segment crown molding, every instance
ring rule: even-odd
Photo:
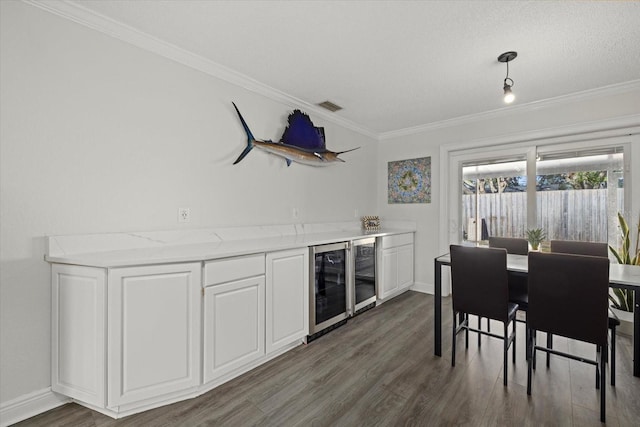
[[[78,4],[68,0],[49,0],[45,1],[31,0],[22,0],[23,2],[77,23],[140,48],[146,50],[240,87],[286,105],[292,108],[300,108],[333,123],[368,137],[378,140],[378,133],[357,124],[327,111],[317,106],[292,96],[224,66],[136,29],[127,25],[90,10]]]
[[[479,149],[489,146],[497,147],[502,145],[527,144],[535,143],[539,145],[543,145],[619,137],[636,135],[640,134],[640,113],[625,116],[547,128],[530,131],[513,133],[496,136],[485,137],[469,141],[462,141],[444,144],[440,147],[441,151],[449,152],[464,151],[472,149]]]
[[[517,113],[525,113],[550,107],[556,105],[561,105],[579,101],[614,95],[630,91],[640,90],[640,79],[587,90],[570,94],[519,105],[507,107],[475,114],[454,118],[422,125],[379,134],[379,140],[384,140],[422,133],[439,129],[458,126],[498,118],[504,118]]]
[[[522,104],[397,130],[379,133],[335,114],[262,83],[245,75],[129,26],[88,9],[70,0],[22,0],[23,2],[133,45],[225,81],[293,108],[301,108],[328,121],[378,141],[383,141],[445,128],[459,126],[492,119],[508,117],[513,114],[527,112],[558,105],[636,90],[640,90],[640,79],[538,101]]]

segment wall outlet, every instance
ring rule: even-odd
[[[190,208],[178,208],[178,223],[186,223],[190,222]]]

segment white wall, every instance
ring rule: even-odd
[[[383,138],[379,146],[378,186],[379,214],[382,220],[387,217],[415,221],[417,226],[415,279],[418,288],[432,292],[434,279],[433,259],[447,249],[440,241],[441,229],[450,225],[440,216],[440,208],[443,185],[439,171],[449,165],[441,165],[440,151],[468,144],[467,150],[487,145],[494,141],[502,143],[540,137],[544,135],[568,135],[576,129],[599,128],[605,129],[612,122],[620,121],[629,116],[634,116],[631,120],[640,126],[640,85],[632,84],[629,90],[598,91],[565,99],[506,109],[502,111],[424,128],[421,132],[408,135]],[[387,204],[387,162],[431,155],[432,175],[432,204],[409,204],[405,205]],[[633,170],[640,170],[640,144],[637,136],[632,139],[632,160],[631,175],[632,197],[634,205],[632,209],[634,222],[640,209],[640,174]]]
[[[279,139],[291,108],[21,2],[1,2],[1,63],[0,194],[1,215],[0,336],[0,403],[50,386],[50,268],[44,260],[44,235],[186,228],[234,225],[355,220],[353,212],[376,214],[377,143],[370,138],[311,116],[317,126],[324,126],[329,149],[339,151],[360,146],[360,150],[342,155],[346,162],[323,169],[294,164],[287,169],[285,161],[255,150],[236,166],[231,165],[247,142],[231,102],[235,101],[257,138]],[[188,224],[177,224],[177,208],[191,207],[192,221]],[[300,211],[297,219],[292,218],[293,207]]]

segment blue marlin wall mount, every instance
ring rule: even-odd
[[[293,162],[314,166],[326,166],[338,162],[345,162],[337,155],[355,150],[361,147],[339,152],[334,152],[326,149],[324,133],[324,129],[315,127],[308,115],[296,109],[288,116],[288,125],[278,143],[270,140],[256,140],[234,102],[233,104],[247,136],[247,146],[233,164],[239,163],[254,147],[278,156],[284,158],[288,167]]]

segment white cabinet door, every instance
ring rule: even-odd
[[[52,264],[52,390],[87,403],[101,407],[105,406],[106,391],[105,376],[106,369],[105,356],[106,334],[106,273],[105,269],[56,264]]]
[[[113,407],[195,387],[200,383],[201,263],[186,263],[113,269],[109,271],[108,283],[109,315],[109,343],[108,406]]]
[[[382,300],[393,297],[404,291],[414,283],[414,256],[413,233],[402,234],[382,237],[380,246],[382,249],[380,259],[380,270],[379,268],[380,280],[378,286],[378,298]]]
[[[396,248],[391,248],[382,250],[382,262],[381,266],[382,274],[381,280],[379,283],[379,298],[383,300],[398,289],[398,258]]]
[[[308,335],[309,323],[309,249],[307,248],[293,250],[269,253],[266,257],[266,352],[270,353],[276,350],[303,338]]]
[[[265,279],[263,275],[205,288],[204,329],[204,381],[209,382],[262,357],[265,352],[265,317],[264,313],[265,301]]]
[[[413,285],[414,281],[414,245],[405,245],[397,248],[397,279],[399,288],[406,288]]]

